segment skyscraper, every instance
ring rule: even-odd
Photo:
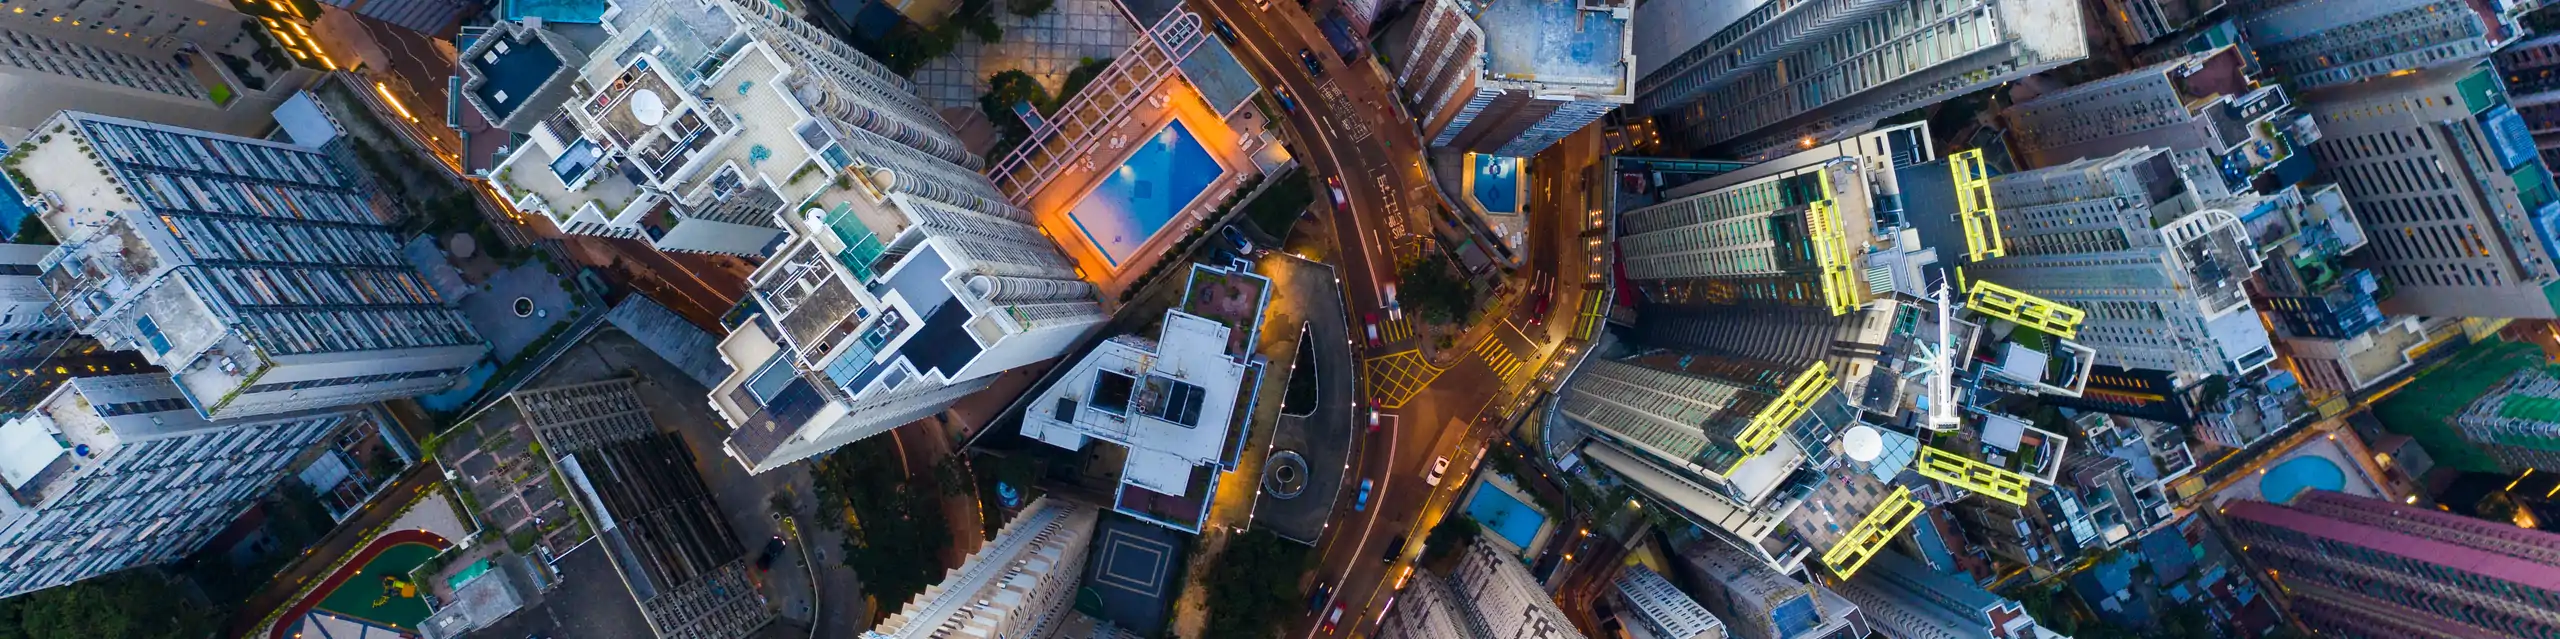
[[[1698,31],[1718,28],[1710,23],[1684,22],[1681,26],[1647,27],[1673,30],[1670,41],[1695,42],[1643,75],[1637,87],[1636,114],[1659,118],[1664,136],[1675,147],[1738,158],[1765,159],[1863,131],[1880,119],[2038,73],[2086,57],[2089,48],[2079,3],[2019,0],[1961,3],[1818,0],[1803,2],[1766,2],[1710,35]],[[1676,2],[1655,2],[1638,9],[1638,22],[1683,12]]]
[[[1826,367],[1802,368],[1775,367],[1738,357],[1656,352],[1625,361],[1597,359],[1587,362],[1564,393],[1562,417],[1589,429],[1599,440],[1582,448],[1586,458],[1629,480],[1636,487],[1738,547],[1760,549],[1761,559],[1778,565],[1798,560],[1811,548],[1761,547],[1810,490],[1785,490],[1820,478],[1796,471],[1828,457],[1830,436],[1853,418],[1853,411],[1840,403]]]
[[[2340,85],[2443,65],[2465,66],[2494,51],[2522,32],[2516,20],[2538,2],[2502,2],[2474,3],[2451,0],[2242,0],[2236,8],[2243,32],[2267,69],[2298,91]]]
[[[269,112],[318,72],[317,63],[308,69],[251,32],[250,19],[229,3],[186,0],[115,2],[41,0],[14,2],[0,12],[0,95],[0,126],[24,132],[63,110],[78,110],[240,135],[257,135],[274,126]]]
[[[1381,639],[1469,639],[1469,611],[1450,591],[1444,579],[1425,571],[1421,578],[1412,580],[1398,597],[1390,613],[1380,620],[1377,637]]]
[[[1678,557],[1689,565],[1696,581],[1698,600],[1725,623],[1732,636],[1741,639],[1850,639],[1867,637],[1871,626],[1858,607],[1826,587],[1794,579],[1719,543],[1698,543]]]
[[[1419,14],[1400,44],[1404,49],[1394,73],[1410,111],[1419,121],[1430,146],[1517,157],[1531,156],[1632,99],[1634,59],[1628,21],[1633,11],[1623,2],[1550,2],[1531,0],[1423,0],[1415,4]]]
[[[463,98],[491,122],[529,136],[493,173],[492,184],[507,201],[567,233],[646,241],[660,250],[770,256],[809,212],[862,191],[905,193],[1003,217],[1028,219],[976,172],[983,164],[912,90],[912,83],[768,2],[728,0],[638,0],[620,3],[607,38],[569,38],[526,22],[503,25],[462,52]],[[894,228],[873,239],[895,238]]]
[[[2381,500],[2310,489],[2285,506],[2247,500],[2227,503],[2224,516],[2246,555],[2282,585],[2298,618],[2315,632],[2344,637],[2418,637],[2434,639],[2551,636],[2560,633],[2560,535]]]
[[[2560,151],[2560,76],[2551,75],[2553,71],[2560,70],[2560,33],[2550,33],[2517,42],[2498,51],[2494,58],[2495,65],[2505,77],[2509,91],[2513,93],[2517,111],[2525,120],[2537,144],[2543,151],[2545,165],[2550,166],[2555,151]]]
[[[2009,126],[2010,145],[2025,167],[2050,167],[2075,160],[2102,158],[2140,147],[2163,148],[2200,164],[2231,168],[2227,181],[2204,199],[2216,199],[2221,191],[2246,192],[2256,171],[2291,153],[2292,140],[2316,138],[2316,130],[2305,131],[2294,123],[2301,118],[2281,85],[2261,85],[2248,72],[2247,51],[2233,44],[2208,52],[2186,56],[2042,94],[2004,110],[2002,116]]]
[[[2384,312],[2397,315],[2556,318],[2553,297],[2560,297],[2560,272],[2553,264],[2554,236],[2560,236],[2560,200],[2523,119],[2514,111],[2493,67],[2477,63],[2440,67],[2303,94],[2305,106],[2316,118],[2324,138],[2310,145],[2322,180],[2338,183],[2371,239],[2360,257],[2391,293],[2379,303]]]
[[[2169,151],[2142,148],[2042,169],[1998,176],[1989,180],[2007,255],[1968,265],[1964,274],[2088,312],[2075,340],[2096,349],[2099,363],[2122,367],[2170,371],[2194,377],[2245,374],[2274,360],[2270,337],[2252,307],[2245,287],[2260,258],[2239,218],[2214,204],[2199,204]]]
[[[929,587],[863,636],[872,639],[893,639],[960,636],[999,637],[1048,637],[1074,614],[1072,607],[1100,509],[1053,496],[1037,498],[1002,528],[995,538],[969,557],[961,567],[947,572],[942,582]]]
[[[996,373],[1058,356],[1105,317],[1093,288],[1048,238],[974,169],[981,165],[899,77],[815,28],[762,1],[717,0],[708,3],[664,2],[630,17],[632,27],[592,52],[585,78],[605,92],[569,101],[593,113],[543,121],[537,140],[590,117],[605,127],[576,139],[696,140],[657,160],[643,150],[631,172],[676,171],[651,180],[687,183],[682,199],[661,199],[655,206],[680,215],[697,201],[740,227],[706,227],[725,237],[755,219],[779,230],[771,256],[749,279],[755,313],[734,326],[719,348],[735,373],[712,388],[712,406],[734,428],[725,448],[755,473],[769,470],[927,416],[992,383]],[[665,110],[657,126],[639,126],[645,92],[658,95]],[[516,173],[548,173],[561,165],[539,154]],[[584,200],[556,188],[539,196],[553,204]],[[642,36],[660,31],[700,38],[674,44]],[[638,199],[609,224],[637,220]],[[580,205],[569,219],[573,226],[597,209]],[[553,173],[545,185],[577,183],[576,177]],[[688,112],[700,126],[732,130],[687,132]],[[595,167],[571,172],[624,173]]]
[[[384,198],[329,156],[305,147],[67,111],[48,121],[10,157],[20,161],[7,172],[37,205],[41,222],[66,243],[45,260],[43,281],[74,328],[110,349],[136,351],[171,374],[190,404],[209,419],[230,419],[417,396],[445,389],[486,353],[488,346],[404,258],[392,230],[383,223]]]
[[[1723,624],[1695,600],[1650,568],[1642,565],[1624,567],[1616,580],[1616,594],[1623,607],[1645,630],[1658,639],[1724,639],[1726,632]]]
[[[1486,639],[1583,639],[1557,604],[1520,560],[1481,538],[1471,543],[1448,579],[1450,591],[1467,612],[1465,618],[1475,637]]]
[[[169,378],[155,374],[77,378],[61,386],[34,409],[0,424],[0,475],[5,475],[10,499],[0,500],[0,596],[13,596],[136,566],[163,563],[193,553],[282,475],[291,459],[356,420],[380,418],[367,411],[347,409],[209,422],[196,413]]]
[[[2487,389],[2451,420],[2453,428],[2462,438],[2494,458],[2508,472],[2523,472],[2529,469],[2560,470],[2560,378],[2539,368],[2527,366]]]
[[[1939,572],[1894,551],[1876,554],[1860,574],[1840,585],[1836,592],[1855,604],[1881,635],[1890,639],[2038,639],[2052,635],[2029,617],[2020,603],[1991,594],[1958,573]]]

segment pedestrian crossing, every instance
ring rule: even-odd
[[[1403,318],[1389,318],[1382,321],[1380,326],[1382,341],[1390,344],[1413,338],[1414,332],[1410,314]]]
[[[1507,379],[1526,363],[1498,339],[1488,338],[1480,342],[1471,350],[1483,360],[1498,379]]]

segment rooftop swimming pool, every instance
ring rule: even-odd
[[[1121,265],[1226,171],[1203,147],[1180,120],[1174,120],[1147,140],[1122,164],[1114,169],[1068,213],[1071,219],[1114,268]]]
[[[1518,212],[1519,174],[1521,162],[1519,158],[1482,154],[1470,154],[1470,169],[1473,173],[1472,195],[1490,214],[1512,214]]]
[[[16,186],[9,180],[0,180],[0,229],[5,229],[7,238],[15,238],[21,225],[29,216],[31,211],[26,205],[21,194],[16,190]]]
[[[2286,461],[2267,470],[2260,480],[2260,492],[2265,501],[2277,504],[2287,504],[2305,490],[2316,489],[2337,491],[2344,487],[2345,476],[2343,470],[2328,458],[2316,455],[2306,455]]]
[[[1536,534],[1545,522],[1545,518],[1528,505],[1488,482],[1479,484],[1467,508],[1467,515],[1487,530],[1499,535],[1520,549],[1528,549],[1535,541]]]

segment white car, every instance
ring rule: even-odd
[[[1451,462],[1444,456],[1436,457],[1430,471],[1425,477],[1426,485],[1437,487]]]
[[[1383,296],[1389,318],[1393,320],[1402,320],[1400,297],[1398,293],[1396,283],[1387,281],[1383,286]]]

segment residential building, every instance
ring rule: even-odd
[[[42,261],[55,247],[50,245],[0,244],[0,361],[40,360],[65,348],[76,336],[70,324],[57,314],[50,312],[53,300],[40,278]]]
[[[231,3],[194,0],[103,2],[77,0],[18,0],[0,12],[0,93],[12,96],[0,105],[0,139],[14,140],[62,110],[78,110],[239,135],[259,135],[274,127],[268,113],[324,68],[314,58],[309,39],[274,44],[252,34],[254,22]],[[312,60],[306,68],[296,60]]]
[[[1636,113],[1657,118],[1668,143],[1695,155],[1764,160],[1862,132],[1880,119],[2032,75],[2085,57],[2090,49],[2079,4],[2004,0],[1975,3],[1918,3],[1869,0],[1761,3],[1701,40],[1691,31],[1673,41],[1697,41],[1659,64],[1650,61],[1637,87]],[[1638,9],[1640,23],[1654,14],[1687,12],[1677,8]],[[1656,2],[1647,7],[1685,4]],[[1712,20],[1696,28],[1715,28]]]
[[[862,636],[871,639],[943,637],[1048,637],[1069,621],[1100,509],[1057,496],[1042,496],[1027,506],[958,568],[948,571],[942,582],[929,587]]]
[[[2103,3],[2108,23],[2113,27],[2121,42],[2128,46],[2138,46],[2178,34],[2196,24],[2198,20],[2226,6],[2224,0],[2107,0]]]
[[[1455,597],[1446,581],[1434,573],[1422,572],[1419,579],[1410,580],[1386,616],[1381,619],[1376,636],[1380,639],[1471,639],[1469,609]]]
[[[2322,185],[2306,195],[2302,187],[2289,187],[2270,196],[2248,195],[2220,204],[2240,216],[2256,246],[2266,258],[2253,284],[2253,295],[2274,321],[2278,334],[2287,339],[2350,339],[2386,322],[2375,298],[2380,286],[2370,271],[2352,266],[2348,255],[2369,242],[2337,185]]]
[[[1741,639],[1853,639],[1867,637],[1873,628],[1857,606],[1823,585],[1804,583],[1779,572],[1733,548],[1713,543],[1698,543],[1677,557],[1690,567],[1698,600],[1725,624],[1732,636]]]
[[[706,183],[739,187],[729,198],[707,200],[747,221],[744,204],[763,199],[759,214],[781,225],[781,243],[748,282],[756,313],[733,326],[719,349],[734,373],[712,388],[712,405],[734,429],[725,449],[754,472],[763,472],[927,416],[992,383],[996,373],[1057,357],[1106,318],[1093,287],[1021,209],[1013,207],[977,170],[981,165],[902,79],[822,32],[762,1],[718,0],[703,5],[673,1],[629,19],[638,24],[692,25],[684,31],[735,49],[724,57],[703,55],[711,47],[635,47],[630,28],[591,54],[586,86],[623,86],[607,100],[634,100],[638,85],[655,85],[714,116],[700,119],[740,128],[716,135],[765,139],[762,144],[703,143],[723,168]],[[572,109],[618,123],[631,114],[582,97]],[[676,65],[639,49],[696,53]],[[614,128],[583,140],[636,139]],[[601,63],[627,59],[629,66],[599,73]],[[519,175],[553,162],[539,155]],[[672,70],[712,68],[700,79]],[[542,195],[548,201],[576,201],[569,195]]]
[[[2556,152],[2560,152],[2560,78],[2551,74],[2560,68],[2560,33],[2547,33],[2514,43],[2499,50],[2493,58],[2494,64],[2504,76],[2518,114],[2524,118],[2546,165],[2551,165]]]
[[[1968,265],[1966,275],[2087,312],[2074,340],[2095,349],[2100,363],[2122,367],[2171,371],[2192,379],[2248,373],[2275,359],[2269,335],[2252,306],[2245,286],[2261,259],[2240,219],[2225,209],[2200,207],[2167,150],[2142,147],[2111,156],[1994,177],[1989,182],[2007,255]]]
[[[1839,585],[1836,592],[1856,605],[1880,635],[1888,639],[2040,639],[2056,635],[2040,627],[2019,602],[1994,595],[1958,574],[1937,571],[1894,551],[1877,553],[1857,576]]]
[[[1624,610],[1637,621],[1639,626],[1654,639],[1724,639],[1726,635],[1724,624],[1695,600],[1650,568],[1642,565],[1626,566],[1615,580],[1616,595]]]
[[[2025,505],[1987,498],[1959,501],[1950,508],[1978,538],[1975,545],[2009,561],[2026,566],[2036,576],[2054,574],[2085,554],[2121,546],[2136,537],[2153,519],[2158,503],[2144,504],[2135,489],[2150,483],[2133,477],[2130,461],[2084,447],[2060,451],[2063,460],[2055,477],[2030,487]]]
[[[2324,136],[2309,147],[2318,162],[2320,180],[2338,184],[2371,240],[2359,258],[2391,294],[2379,302],[2385,314],[2427,316],[2553,318],[2560,274],[2552,262],[2554,234],[2560,232],[2560,202],[2524,122],[2510,104],[2495,70],[2485,63],[2434,68],[2334,88],[2304,97]]]
[[[2418,637],[2434,639],[2560,635],[2560,535],[2393,502],[2310,489],[2285,506],[2246,500],[2227,503],[2222,515],[2246,555],[2287,593],[2292,613],[2316,633],[2348,637]]]
[[[1157,340],[1131,335],[1115,336],[1095,346],[1028,405],[1022,417],[1021,436],[1078,452],[1100,443],[1125,450],[1114,506],[1120,513],[1195,534],[1204,526],[1221,474],[1235,469],[1246,438],[1262,367],[1255,361],[1259,324],[1270,295],[1271,281],[1253,273],[1192,264],[1181,305],[1165,311]]]
[[[2441,338],[2461,335],[2458,318],[2425,319],[2407,316],[2389,316],[2383,323],[2347,339],[2287,338],[2283,343],[2305,387],[2332,393],[2363,393],[2380,390],[2383,383],[2413,371],[2419,356],[2443,343]]]
[[[2541,3],[2532,1],[2508,3],[2471,3],[2448,0],[2358,0],[2351,2],[2312,0],[2240,0],[2235,8],[2246,39],[2258,53],[2260,63],[2295,89],[2305,91],[2444,66],[2462,67],[2476,62],[2523,33],[2517,19]]]
[[[1473,637],[1488,639],[1582,639],[1582,635],[1520,559],[1495,547],[1485,540],[1478,539],[1471,543],[1447,579],[1450,592],[1466,612],[1464,617]]]
[[[1430,146],[1512,157],[1529,157],[1632,100],[1634,58],[1629,26],[1632,10],[1627,2],[1551,2],[1540,0],[1419,0],[1401,38],[1392,34],[1401,50],[1393,73],[1409,112],[1416,117]]]
[[[402,256],[395,232],[383,222],[388,202],[349,168],[310,148],[78,112],[66,112],[49,121],[11,156],[23,160],[10,171],[46,226],[66,243],[45,260],[43,281],[72,326],[109,349],[135,351],[170,374],[196,410],[209,419],[224,420],[419,396],[447,389],[484,357],[490,347]]]
[[[2226,45],[2205,53],[2192,54],[2094,81],[2048,92],[2004,110],[2013,155],[2023,167],[2050,167],[2082,159],[2099,159],[2142,147],[2167,149],[2186,163],[2214,168],[2199,173],[2198,182],[2214,177],[2216,184],[2199,184],[2201,201],[2251,191],[2261,173],[2278,168],[2268,192],[2308,176],[2313,169],[2307,157],[2294,154],[2294,144],[2318,139],[2318,129],[2295,108],[2282,86],[2260,83],[2252,75],[2245,48]]]
[[[788,232],[815,232],[814,228],[790,229],[836,200],[877,192],[907,194],[1012,221],[1028,221],[978,171],[983,165],[904,80],[834,37],[767,2],[743,0],[633,2],[596,26],[609,37],[585,39],[539,34],[554,27],[525,23],[502,28],[463,51],[460,71],[468,101],[489,121],[529,136],[493,173],[492,185],[505,200],[565,233],[645,241],[662,251],[774,256]],[[897,234],[891,229],[864,240],[885,243]]]
[[[2535,367],[2527,367],[2513,373],[2484,392],[2452,420],[2455,431],[2465,440],[2488,454],[2508,473],[2524,472],[2528,469],[2560,470],[2560,377]]]
[[[1586,362],[1563,393],[1562,418],[1588,429],[1595,439],[1580,448],[1585,458],[1623,478],[1659,504],[1692,521],[1737,549],[1773,566],[1796,566],[1815,548],[1792,535],[1778,534],[1783,522],[1824,479],[1815,468],[1833,459],[1831,440],[1855,419],[1856,410],[1845,405],[1831,385],[1826,367],[1780,367],[1745,358],[1719,355],[1654,352],[1626,360],[1596,359]]]
[[[345,409],[210,422],[196,413],[169,378],[155,374],[77,378],[62,385],[36,407],[0,425],[0,476],[5,476],[11,498],[0,502],[0,596],[14,596],[132,567],[164,563],[192,554],[286,473],[289,462],[313,446],[358,421],[384,418],[367,410]]]

